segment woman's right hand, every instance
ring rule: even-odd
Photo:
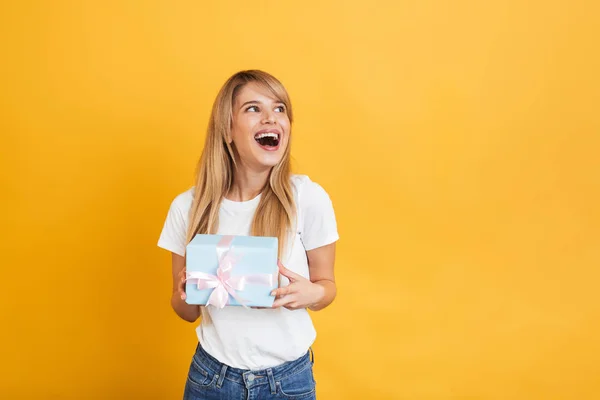
[[[200,316],[200,308],[196,305],[190,305],[185,302],[186,296],[185,290],[186,282],[186,273],[185,258],[182,256],[172,252],[172,284],[171,305],[179,317],[189,322],[195,322]]]
[[[179,272],[178,277],[178,294],[182,300],[185,300],[187,296],[186,295],[185,289],[186,285],[186,269],[185,267]]]

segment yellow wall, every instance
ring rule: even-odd
[[[291,92],[296,114],[294,149],[296,171],[308,174],[328,190],[335,203],[341,236],[337,267],[339,297],[331,308],[313,315],[320,335],[315,346],[318,392],[321,399],[600,399],[600,300],[597,287],[600,276],[599,103],[598,6],[589,1],[428,1],[397,2],[239,1],[88,1],[4,2],[0,11],[1,177],[2,188],[0,397],[7,399],[175,399],[180,397],[195,341],[193,326],[177,319],[170,308],[170,257],[155,246],[170,200],[190,185],[194,165],[200,152],[209,109],[218,88],[231,73],[244,68],[261,68],[278,76]]]

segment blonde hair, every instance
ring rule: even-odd
[[[218,219],[220,204],[231,188],[236,166],[233,150],[227,139],[230,137],[233,120],[233,105],[236,95],[243,86],[251,82],[256,83],[266,88],[284,105],[291,125],[293,120],[291,103],[287,92],[281,82],[268,73],[258,70],[247,70],[236,73],[227,80],[220,90],[214,102],[208,126],[204,147],[196,169],[195,187],[187,234],[187,244],[191,241],[196,234],[216,234],[218,227]],[[280,162],[271,169],[268,181],[261,193],[261,197],[252,222],[251,234],[255,236],[272,236],[278,238],[280,258],[285,245],[287,233],[292,228],[295,217],[295,208],[290,179],[291,172],[290,155],[291,139],[290,139]]]

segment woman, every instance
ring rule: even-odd
[[[284,87],[276,78],[262,71],[251,70],[235,73],[222,87],[213,105],[204,148],[198,166],[195,186],[175,197],[171,205],[157,246],[172,252],[173,295],[170,302],[176,313],[186,321],[193,322],[202,317],[196,331],[199,342],[191,363],[185,388],[184,399],[316,399],[312,367],[311,346],[317,336],[307,309],[317,311],[329,306],[336,294],[334,271],[335,243],[339,237],[332,203],[323,188],[303,175],[292,175],[290,171],[290,148],[292,113],[291,103]],[[190,305],[185,302],[185,247],[196,233],[267,236],[279,237],[280,285],[272,294],[275,298],[272,308],[254,309],[232,306],[221,308]]]

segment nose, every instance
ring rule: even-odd
[[[269,110],[266,110],[263,115],[263,123],[268,124],[266,123],[272,124],[276,122],[275,116],[273,112]]]

